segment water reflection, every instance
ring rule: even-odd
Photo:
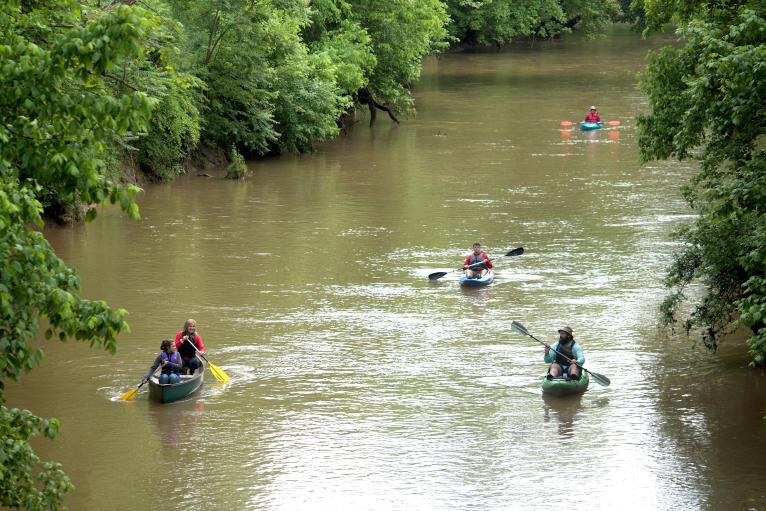
[[[580,142],[596,143],[597,142],[604,141],[602,132],[605,132],[609,143],[615,143],[620,141],[620,133],[618,129],[614,128],[607,128],[596,130],[586,131],[582,131],[571,128],[559,130],[561,142],[567,144],[576,144]],[[579,135],[574,134],[579,132]]]
[[[150,401],[149,414],[152,420],[157,426],[162,447],[177,449],[183,444],[190,442],[194,435],[197,426],[204,412],[205,405],[203,400],[195,398],[168,404],[163,404]]]
[[[584,131],[580,132],[582,133],[583,140],[590,142],[598,142],[600,138],[601,132],[600,134],[600,130],[596,129],[597,130]]]
[[[555,419],[558,423],[558,432],[561,437],[569,439],[574,436],[575,419],[582,406],[582,401],[583,393],[575,396],[560,397],[543,394],[544,409],[543,421],[547,423]]]

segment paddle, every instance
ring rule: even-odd
[[[464,271],[465,268],[461,268],[457,269],[444,272],[435,272],[428,275],[429,280],[436,280],[441,278],[449,273],[453,272]],[[500,257],[510,257],[515,256],[522,255],[524,251],[523,247],[519,247],[510,251],[502,256]],[[484,264],[483,262],[479,262],[468,266],[470,268]]]
[[[622,123],[618,120],[613,120],[607,122],[601,123],[608,126],[618,126]],[[560,125],[564,127],[569,127],[574,125],[577,124],[570,121],[560,121]]]
[[[130,400],[134,400],[136,396],[138,391],[146,382],[146,380],[142,380],[142,382],[136,387],[132,389],[121,395],[118,399],[119,400],[124,400],[122,401]]]
[[[118,400],[134,400],[139,390],[148,380],[142,380],[142,382],[135,388],[128,391],[119,397]],[[155,376],[162,368],[160,364],[155,370],[151,376]]]
[[[208,361],[204,354],[198,349],[196,345],[187,338],[185,340],[196,350],[197,354],[203,358],[207,362],[210,369],[214,377],[220,382],[225,383],[230,379],[228,375],[219,367],[215,365]]]
[[[512,321],[511,327],[516,332],[522,335],[528,336],[545,346],[548,346],[555,353],[560,354],[546,343],[538,339],[530,334],[525,327],[516,321]],[[583,370],[589,373],[592,378],[599,384],[603,386],[609,386],[611,382],[606,376],[596,373],[585,368],[575,361],[574,363]]]

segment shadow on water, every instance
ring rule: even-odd
[[[672,461],[683,459],[688,466],[694,467],[693,477],[701,499],[705,500],[710,509],[766,509],[766,493],[762,491],[742,491],[746,488],[763,488],[763,457],[766,450],[766,371],[749,369],[741,349],[732,341],[713,356],[701,349],[675,350],[664,355],[661,363],[651,368],[657,397],[656,406],[661,411],[658,431]]]

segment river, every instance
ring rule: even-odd
[[[132,333],[122,335],[115,357],[76,343],[45,343],[46,362],[8,390],[9,403],[63,421],[58,440],[34,442],[42,457],[62,462],[77,489],[65,500],[70,509],[437,510],[541,509],[571,501],[586,509],[765,509],[766,376],[749,368],[741,341],[731,341],[715,356],[680,334],[657,329],[657,310],[664,293],[662,275],[675,246],[668,234],[691,216],[678,188],[695,172],[691,163],[638,163],[636,117],[648,107],[636,84],[647,50],[671,41],[669,36],[646,41],[618,27],[605,39],[589,42],[579,37],[517,45],[501,52],[451,54],[426,61],[422,78],[414,88],[418,114],[396,126],[384,115],[371,130],[364,115],[349,135],[319,146],[314,154],[249,161],[253,176],[240,182],[189,175],[169,184],[147,186],[139,201],[144,220],[135,223],[109,207],[90,225],[45,230],[58,253],[82,275],[83,294],[128,309]],[[114,399],[138,383],[155,356],[162,338],[173,336],[187,318],[196,318],[211,360],[232,377],[222,386],[208,374],[203,389],[189,400],[169,405],[151,404],[143,390],[134,403]],[[586,354],[586,366],[612,379],[609,388],[593,383],[581,398],[553,399],[541,395],[542,346],[510,330],[515,319],[537,337],[553,342],[560,326],[571,325]],[[485,289],[460,289],[455,271],[432,283],[427,274],[459,267],[474,241],[481,241],[496,260],[496,282]],[[594,103],[605,120],[620,120],[619,128],[594,132],[560,131],[559,122],[580,120]],[[519,245],[526,250],[520,257],[498,257]]]

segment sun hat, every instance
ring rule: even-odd
[[[570,336],[573,335],[573,331],[571,327],[567,326],[564,326],[557,331],[559,332],[563,332],[561,331],[567,332]]]
[[[596,107],[592,105],[590,108],[590,110],[596,110]]]

